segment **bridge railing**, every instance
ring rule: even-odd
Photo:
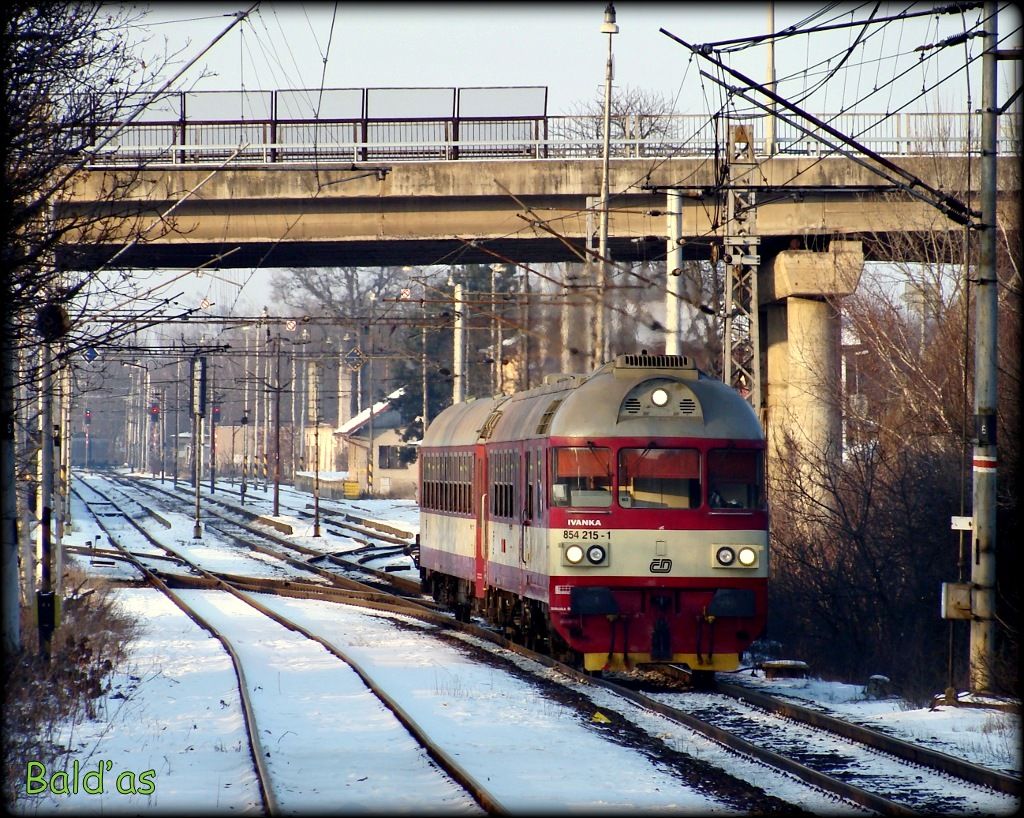
[[[287,117],[271,112],[263,117],[230,119],[216,118],[142,119],[123,128],[114,139],[95,149],[93,163],[103,165],[148,162],[179,164],[222,161],[234,155],[234,161],[264,163],[446,161],[473,159],[598,159],[603,153],[601,116],[467,116],[383,117],[357,116],[332,119]],[[819,118],[877,153],[888,155],[959,155],[980,150],[980,114],[946,113],[851,114],[819,114]],[[632,115],[613,118],[609,150],[613,158],[646,158],[712,156],[726,143],[725,129],[732,122],[696,114]],[[783,155],[820,156],[831,152],[832,137],[811,127],[807,133],[781,121],[776,123],[776,152]],[[1020,155],[1021,138],[1015,117],[1002,117],[999,153]],[[766,155],[765,118],[744,121],[752,131],[755,154]],[[90,136],[96,146],[116,125],[96,126]]]

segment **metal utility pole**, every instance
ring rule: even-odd
[[[179,399],[180,371],[180,359],[176,358],[175,363],[174,396],[174,431],[172,451],[172,486],[177,490],[178,476],[179,434],[180,434],[179,423]]]
[[[770,156],[774,155],[776,151],[776,119],[774,115],[775,104],[773,100],[770,105],[771,112],[765,121],[765,155]],[[775,43],[774,38],[769,38],[767,45],[767,77],[765,85],[771,92],[775,92],[776,80],[774,62],[774,56]],[[770,0],[768,4],[768,33],[773,35],[775,26],[774,3]]]
[[[240,503],[244,505],[247,486],[248,454],[249,427],[248,406],[243,406],[240,424],[242,428],[243,440],[243,447],[242,468],[240,486]]]
[[[21,651],[21,610],[20,606],[18,552],[19,540],[17,504],[15,489],[16,464],[15,447],[15,400],[14,353],[6,349],[0,356],[0,478],[0,513],[2,528],[0,532],[0,597],[2,604],[3,649],[5,656],[11,656]],[[5,338],[14,338],[7,304],[0,304],[0,330]]]
[[[38,630],[40,647],[44,656],[49,657],[51,638],[56,625],[56,602],[52,574],[52,546],[54,459],[55,433],[53,429],[53,388],[52,351],[49,341],[42,344],[42,374],[40,388],[40,437],[41,447],[40,470],[40,525],[41,579],[37,597]]]
[[[281,378],[281,336],[279,331],[277,338],[274,397],[274,484],[272,510],[272,515],[276,517],[279,513],[280,483],[280,463],[281,459],[280,444],[281,420],[281,393],[282,389]]]
[[[667,193],[666,220],[667,237],[666,258],[665,331],[665,355],[678,355],[680,350],[680,292],[682,280],[682,195],[678,189],[668,189]]]
[[[597,308],[595,312],[595,339],[592,362],[594,368],[602,364],[606,357],[606,301],[608,241],[609,195],[610,145],[610,123],[613,71],[612,39],[619,31],[616,21],[614,5],[609,2],[604,13],[604,21],[600,30],[602,34],[607,34],[608,44],[606,66],[604,97],[602,174],[600,196],[599,251],[597,283]]]
[[[205,409],[206,397],[206,360],[197,356],[192,358],[191,365],[191,410],[193,426],[192,432],[193,444],[193,483],[195,491],[194,525],[193,539],[202,539],[202,531],[200,519],[200,496],[202,437],[202,420]]]
[[[218,415],[218,396],[215,389],[215,366],[211,366],[209,378],[209,388],[211,403],[210,422],[209,426],[210,448],[210,460],[209,473],[210,489],[211,495],[215,493],[216,485],[216,470],[217,458],[216,435]]]
[[[320,397],[320,379],[321,375],[319,362],[311,360],[307,362],[307,386],[308,412],[310,420],[314,425],[314,518],[313,537],[320,537],[319,492],[319,466],[320,462],[319,447],[319,430],[321,418]]]
[[[422,427],[421,440],[425,436],[429,422],[429,395],[427,373],[427,342],[426,311],[425,304],[426,292],[424,287],[423,297],[421,301],[421,379],[422,403]]]
[[[761,416],[760,338],[758,312],[757,272],[760,262],[759,239],[756,235],[756,192],[748,186],[753,183],[757,166],[754,155],[752,136],[746,125],[730,126],[727,159],[727,178],[728,182],[726,232],[724,239],[724,257],[726,272],[723,381],[737,389]]]
[[[463,284],[455,282],[453,295],[454,303],[453,360],[453,403],[458,403],[464,401],[465,389],[465,377],[463,353],[464,342],[463,338],[464,328]]]
[[[985,5],[985,29],[982,74],[981,199],[980,274],[976,282],[975,371],[974,413],[976,438],[973,455],[973,555],[971,581],[970,685],[972,693],[992,690],[996,632],[995,621],[997,460],[997,342],[998,280],[996,265],[996,210],[998,130],[997,86],[997,5],[989,0]]]
[[[501,326],[497,308],[498,303],[497,292],[497,275],[506,271],[506,265],[500,263],[490,264],[491,275],[490,280],[490,314],[492,359],[493,393],[497,395],[503,393],[502,352],[503,340]]]
[[[366,474],[367,486],[367,494],[372,497],[374,493],[374,410],[375,402],[374,393],[373,364],[375,348],[374,343],[374,330],[376,294],[371,292],[369,296],[370,308],[370,320],[367,335],[367,345],[369,349],[369,354],[367,362],[368,392],[368,404],[369,408],[368,427],[367,470]]]
[[[159,425],[160,447],[160,471],[161,483],[165,482],[166,474],[167,446],[167,415],[168,407],[166,401],[166,388],[160,390],[160,401],[162,408]]]

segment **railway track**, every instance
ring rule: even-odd
[[[279,581],[231,577],[230,582],[241,592],[271,591],[286,596],[322,597],[411,615],[440,627],[456,638],[495,645],[500,656],[517,655],[570,680],[576,690],[591,699],[594,706],[628,708],[628,703],[693,730],[735,753],[747,756],[832,795],[838,802],[889,815],[914,814],[982,814],[1012,813],[1019,802],[1019,781],[946,756],[902,743],[871,730],[869,738],[857,733],[866,729],[840,722],[833,727],[844,730],[842,737],[821,735],[824,719],[810,711],[752,691],[723,685],[717,694],[722,700],[728,692],[736,706],[711,705],[688,692],[685,701],[672,701],[673,694],[664,690],[642,691],[616,680],[593,678],[516,645],[487,629],[455,621],[450,617],[404,599],[389,603],[384,597],[355,599],[338,589],[322,590],[292,582],[288,588]],[[863,754],[871,752],[884,775],[870,775]],[[862,758],[860,773],[841,770],[845,758]],[[815,733],[795,724],[796,720],[816,720]],[[613,695],[618,701],[595,697],[596,688]],[[188,576],[179,581],[198,588],[199,578]],[[779,720],[764,725],[769,710],[780,714]],[[533,675],[549,684],[551,674],[543,670]],[[969,793],[967,797],[950,798],[949,792]],[[749,712],[754,699],[758,698],[758,712]],[[213,580],[203,579],[204,587],[214,587]],[[813,749],[825,742],[829,750]]]
[[[353,560],[348,554],[333,553],[315,549],[269,530],[262,524],[263,516],[229,504],[212,501],[205,505],[204,522],[207,532],[246,551],[253,551],[271,560],[292,566],[300,578],[315,574],[327,582],[369,593],[375,589],[391,594],[397,592],[419,600],[421,604],[434,607],[435,603],[421,595],[418,581],[412,581],[386,570],[380,570],[364,564],[373,557],[368,552],[373,544],[364,540],[356,551],[359,557]],[[130,481],[123,478],[104,477],[127,492],[126,498],[159,521],[163,520],[153,509],[141,504],[136,495],[140,493],[154,499],[169,511],[179,511],[187,499],[180,493],[165,489],[153,483]]]
[[[193,587],[197,584],[229,594],[287,630],[318,644],[351,668],[373,694],[394,716],[443,772],[462,787],[483,810],[489,813],[503,814],[508,811],[492,793],[440,745],[349,655],[327,640],[255,599],[251,590],[278,590],[282,581],[264,578],[255,581],[250,578],[237,578],[233,581],[209,572],[193,561],[154,539],[138,521],[107,496],[93,487],[92,491],[104,498],[106,506],[118,509],[129,524],[153,546],[166,550],[173,560],[188,567],[194,576],[179,575],[178,582]],[[176,591],[133,553],[121,546],[119,538],[105,521],[98,519],[112,546],[145,577],[148,582],[163,593],[190,618],[220,641],[231,658],[238,685],[254,766],[265,813],[277,815],[281,811],[266,760],[271,754],[262,743],[244,665],[230,637],[185,599],[180,589]],[[350,594],[331,594],[329,590],[297,587],[296,583],[285,581],[284,590],[296,595],[313,593],[337,601],[354,602]],[[382,606],[364,598],[357,601],[374,607]]]
[[[419,594],[419,583],[396,575],[395,568],[374,568],[367,563],[402,555],[407,556],[397,570],[413,570],[413,564],[410,552],[412,548],[411,536],[403,538],[397,535],[399,529],[381,524],[341,512],[321,511],[321,515],[335,529],[328,532],[359,543],[357,547],[341,553],[318,550],[304,545],[287,536],[292,528],[286,525],[285,537],[268,530],[268,524],[279,522],[210,494],[203,499],[204,519],[209,528],[212,517],[214,530],[240,544],[258,550],[261,543],[273,543],[277,550],[272,552],[276,557],[288,552],[299,553],[303,567],[310,568],[316,563],[331,565],[368,584],[382,584],[388,588],[398,588],[408,594]],[[154,482],[129,480],[119,477],[107,477],[135,490],[178,504],[191,500],[184,492],[166,488]]]

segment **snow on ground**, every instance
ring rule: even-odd
[[[961,695],[964,706],[940,706],[933,708],[914,708],[897,697],[873,698],[865,694],[865,686],[812,679],[786,678],[767,680],[761,670],[751,674],[737,674],[735,681],[771,694],[789,697],[804,705],[811,706],[903,739],[963,758],[998,771],[1020,776],[1022,759],[1020,713],[996,707],[972,707],[969,695]]]
[[[54,744],[73,750],[65,768],[71,774],[76,760],[80,774],[63,783],[56,781],[54,788],[77,790],[58,795],[50,792],[16,802],[18,812],[105,813],[113,811],[138,813],[154,811],[177,814],[205,809],[217,812],[248,811],[260,804],[238,693],[230,659],[221,644],[184,615],[172,602],[152,588],[118,589],[115,594],[122,609],[139,619],[141,634],[132,645],[129,666],[114,675],[110,692],[100,700],[97,720],[65,725]],[[52,768],[43,774],[47,782],[54,776]],[[43,782],[35,781],[32,790],[42,787]]]
[[[152,588],[120,588],[113,590],[122,606],[139,619],[142,636],[132,645],[130,664],[114,675],[112,688],[99,704],[97,720],[65,726],[56,743],[73,749],[67,772],[78,762],[78,791],[24,798],[15,805],[19,813],[229,813],[253,811],[260,804],[230,659],[219,644]],[[543,758],[526,778],[502,791],[517,810],[595,811],[595,790],[605,809],[705,813],[710,809],[729,812],[641,759],[604,741],[560,707],[539,698],[525,682],[471,662],[452,648],[426,642],[411,628],[398,633],[380,617],[316,601],[267,598],[268,602],[325,631],[359,661],[403,691],[404,702],[430,729],[465,737],[464,749],[483,776],[498,776],[509,758],[521,755]],[[1021,773],[1020,715],[1001,710],[964,707],[910,708],[896,699],[867,699],[863,687],[808,679],[766,679],[757,672],[734,680],[787,695],[993,768]],[[291,806],[305,811],[318,802],[327,810],[344,810],[347,794],[356,808],[359,789],[402,788],[409,771],[377,763],[380,777],[371,782],[352,782],[338,766],[347,738],[372,753],[367,734],[347,726],[351,691],[326,653],[307,647],[301,677],[294,680],[294,701],[323,709],[315,748],[334,742],[337,752],[329,757],[302,747],[291,749],[302,766],[292,769]],[[249,684],[271,689],[298,667],[283,650],[279,656],[249,633],[245,651],[264,651],[264,674]],[[352,513],[403,525],[410,501],[368,500],[331,503],[352,508]],[[268,726],[276,750],[292,742],[287,721],[300,716],[282,710]],[[76,524],[64,542],[81,546],[95,534],[80,505]],[[174,523],[169,544],[199,548]],[[125,569],[90,566],[87,558],[74,557],[85,568],[127,577]],[[102,794],[87,793],[86,784],[94,785],[103,764]],[[388,642],[397,636],[403,640],[400,662]],[[552,766],[551,757],[570,760],[568,769]],[[295,782],[309,781],[309,792],[300,792]],[[408,811],[422,811],[429,806],[417,801]],[[804,803],[803,808],[818,813],[820,805]],[[647,729],[653,732],[666,729],[653,721]]]

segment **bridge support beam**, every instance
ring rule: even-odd
[[[825,465],[837,462],[842,455],[842,414],[840,317],[834,299],[852,294],[859,282],[864,258],[860,242],[832,241],[828,251],[786,250],[766,260],[758,270],[759,306],[763,312],[761,346],[763,354],[765,425],[768,442],[769,475],[779,473],[775,466],[799,451],[798,461],[806,468],[812,463]],[[819,500],[826,500],[815,490]]]

